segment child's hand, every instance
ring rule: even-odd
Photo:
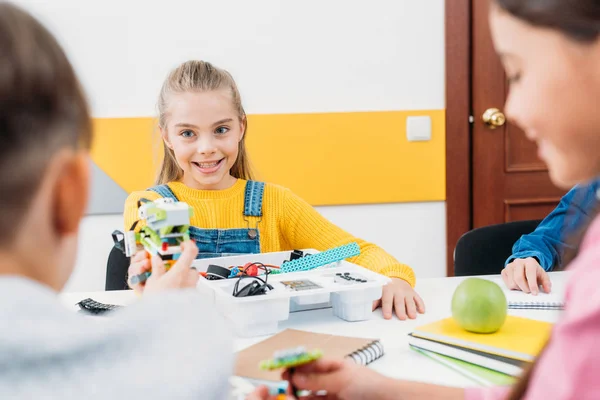
[[[540,265],[535,258],[530,257],[525,259],[516,259],[510,263],[503,269],[501,274],[504,282],[509,289],[514,290],[521,290],[526,293],[537,295],[539,291],[540,284],[544,292],[550,293],[551,287],[550,279],[548,274]]]
[[[407,317],[414,320],[417,316],[417,312],[422,314],[425,313],[425,306],[423,301],[407,281],[397,278],[392,278],[392,282],[383,287],[382,299],[373,302],[373,311],[381,305],[383,313],[384,319],[392,319],[393,309],[400,320],[406,320]]]
[[[142,292],[145,282],[140,284],[132,285],[129,279],[134,276],[138,275],[151,270],[151,266],[150,259],[148,254],[145,250],[141,250],[136,253],[131,259],[129,268],[128,269],[128,284],[132,289],[138,293]]]
[[[186,241],[181,244],[182,252],[176,263],[167,272],[162,259],[158,256],[153,256],[151,261],[147,259],[144,252],[139,252],[133,257],[128,272],[130,277],[152,270],[151,276],[143,283],[130,286],[137,292],[151,293],[170,289],[189,288],[195,287],[199,278],[198,272],[191,266],[199,250],[193,241]]]
[[[326,391],[327,395],[323,397],[316,397],[332,400],[359,400],[376,398],[378,391],[383,389],[382,384],[387,378],[367,368],[350,361],[338,360],[320,360],[296,368],[291,377],[288,371],[283,374],[284,379],[291,380],[298,390],[308,390],[313,392]],[[276,400],[277,396],[270,396],[266,387],[258,387],[246,400]],[[294,399],[289,393],[287,399]]]

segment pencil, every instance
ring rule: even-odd
[[[144,273],[132,276],[130,279],[130,284],[133,285],[139,284],[145,282],[151,275],[151,273],[149,272],[144,272]]]

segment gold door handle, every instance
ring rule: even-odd
[[[506,117],[499,109],[495,108],[489,108],[483,113],[482,118],[483,122],[491,129],[495,129],[504,125],[506,121]]]

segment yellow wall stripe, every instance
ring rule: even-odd
[[[154,149],[153,143],[158,143],[158,134],[154,134],[154,120],[150,118],[95,118],[94,123],[94,136],[91,154],[92,158],[100,168],[127,192],[144,189],[152,185],[157,167],[155,160],[158,151]]]
[[[427,110],[421,111],[360,112],[334,113],[249,115],[247,142],[250,158],[258,179],[288,187],[314,205],[431,201],[445,200],[445,110]],[[162,148],[156,146],[158,136],[154,133],[154,120],[150,118],[95,119],[95,137],[92,150],[92,156],[97,165],[127,191],[139,190],[151,186],[155,174],[156,160]],[[432,117],[432,140],[425,142],[408,142],[406,135],[406,117],[426,115]]]

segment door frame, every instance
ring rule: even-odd
[[[445,0],[445,54],[446,70],[445,74],[446,104],[445,118],[446,122],[446,232],[447,254],[447,276],[454,276],[454,248],[459,238],[472,228],[472,182],[471,163],[472,159],[471,150],[472,127],[471,116],[472,104],[471,95],[471,52],[472,46],[471,17],[471,0]]]

